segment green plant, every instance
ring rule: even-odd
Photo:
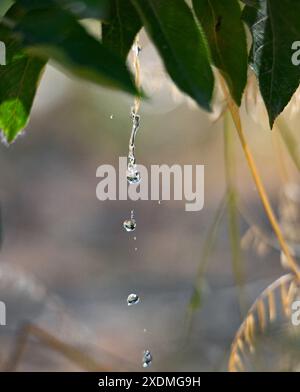
[[[7,0],[0,3],[0,38],[7,46],[7,65],[0,67],[0,127],[7,142],[13,142],[27,124],[38,84],[48,61],[52,60],[74,75],[95,83],[117,89],[137,96],[136,105],[143,96],[139,81],[134,79],[126,64],[127,56],[139,31],[143,27],[158,51],[170,76],[179,89],[191,97],[202,108],[210,112],[215,83],[220,83],[247,161],[265,210],[294,277],[300,279],[300,270],[289,249],[271,206],[244,134],[239,111],[246,83],[249,66],[254,70],[269,117],[270,128],[289,102],[298,87],[300,79],[300,66],[292,60],[295,54],[295,45],[300,39],[300,4],[298,0],[196,0],[188,1],[178,0],[81,0],[79,8],[76,0]],[[231,240],[237,279],[241,281],[242,274],[239,268],[239,253],[236,199],[229,134],[226,131],[227,183],[230,197],[228,209],[232,233]],[[91,36],[79,21],[86,18],[97,19],[102,26],[102,35],[98,37]],[[292,135],[280,120],[277,125],[283,129],[282,135],[294,161],[298,165],[298,157],[293,145]],[[198,306],[202,272],[201,268],[193,302]],[[247,50],[247,26],[251,34],[251,50]],[[210,247],[204,254],[205,266]]]
[[[45,65],[51,59],[73,74],[88,80],[135,94],[140,94],[126,65],[126,58],[138,32],[143,26],[157,49],[170,76],[180,89],[191,97],[204,109],[210,110],[214,86],[214,75],[212,66],[218,68],[226,81],[232,98],[239,107],[247,80],[248,63],[253,68],[259,81],[260,89],[268,111],[271,127],[276,118],[288,103],[299,84],[300,68],[292,63],[292,44],[300,38],[298,18],[300,14],[300,4],[295,0],[245,0],[243,6],[236,0],[193,0],[190,7],[184,0],[165,1],[157,0],[82,0],[80,8],[75,0],[15,0],[1,1],[0,39],[7,45],[7,66],[0,67],[0,125],[8,142],[12,142],[27,123],[35,93]],[[94,18],[102,22],[102,37],[93,38],[79,22],[85,18]],[[251,51],[248,55],[244,20],[248,24],[253,37]]]

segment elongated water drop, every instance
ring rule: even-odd
[[[129,143],[129,149],[127,167],[127,179],[130,184],[137,184],[140,182],[141,178],[140,174],[137,169],[136,163],[135,152],[135,140],[137,132],[139,128],[140,122],[140,117],[137,112],[138,112],[140,104],[140,97],[135,97],[134,105],[131,109],[132,127]],[[141,48],[138,42],[138,38],[137,38],[132,48],[134,55],[133,63],[135,70],[135,81],[138,88],[140,87],[140,69],[139,56]]]
[[[140,117],[139,115],[135,113],[135,112],[133,108],[131,112],[132,122],[132,129],[129,144],[129,150],[127,164],[127,174],[126,172],[127,179],[130,184],[138,184],[141,180],[141,178],[140,174],[137,169],[135,154],[135,142],[136,134],[139,128],[140,121]]]
[[[151,366],[153,358],[152,359],[152,355],[150,351],[149,350],[145,350],[143,354],[142,366],[145,368],[149,367],[150,366]]]
[[[128,296],[127,301],[128,306],[131,306],[136,304],[139,303],[140,299],[138,295],[134,293],[133,293]]]

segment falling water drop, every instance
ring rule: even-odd
[[[138,184],[141,180],[140,174],[137,169],[135,154],[135,141],[136,135],[140,125],[140,117],[138,114],[140,103],[140,97],[135,97],[134,105],[131,110],[132,128],[129,143],[129,149],[127,165],[127,179],[130,184]],[[139,56],[141,49],[138,40],[138,36],[132,48],[134,54],[133,63],[135,70],[135,81],[138,88],[140,88],[140,69]]]
[[[139,248],[135,248],[135,251],[139,250],[137,249]]]
[[[137,305],[135,304],[139,303],[140,299],[138,295],[133,293],[128,296],[127,301],[128,306]]]
[[[125,220],[123,224],[124,229],[128,232],[131,232],[135,230],[136,228],[136,223],[135,219],[128,219],[130,220]]]
[[[158,204],[161,204],[161,200],[158,200]]]
[[[152,362],[153,359],[151,354],[149,350],[145,350],[143,354],[143,358],[142,363],[143,367],[146,368],[150,366],[151,366]]]
[[[111,121],[113,118],[113,114],[111,114],[110,117]]]
[[[140,173],[137,171],[136,166],[135,164],[134,167],[128,168],[127,173],[127,180],[129,184],[138,184],[141,180]]]
[[[136,220],[134,218],[134,212],[132,209],[130,219],[128,219],[123,222],[123,226],[124,228],[127,232],[131,232],[135,230],[136,228]]]
[[[137,237],[135,236],[133,238],[136,242]]]
[[[130,184],[137,184],[141,181],[141,177],[139,172],[137,169],[135,153],[135,142],[136,134],[139,128],[140,121],[140,117],[137,113],[136,115],[134,108],[131,112],[132,122],[132,129],[129,144],[129,149],[127,165],[127,174],[126,172],[127,179]]]

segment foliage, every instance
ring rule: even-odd
[[[225,78],[232,95],[239,106],[242,96],[247,80],[247,47],[245,30],[241,18],[241,8],[236,0],[221,1],[217,0],[193,0],[194,9],[198,19],[203,27],[207,37],[214,65],[219,68]]]
[[[243,12],[243,17],[249,26],[253,37],[253,43],[250,58],[250,63],[254,70],[259,80],[260,90],[266,106],[269,116],[270,126],[272,127],[274,121],[288,103],[298,86],[300,79],[300,70],[299,66],[294,65],[291,60],[293,43],[299,41],[300,37],[300,26],[299,21],[300,9],[300,5],[299,1],[293,0],[276,1],[266,0],[258,0],[254,2],[254,6],[246,6]]]
[[[213,66],[219,69],[227,83],[232,97],[239,107],[247,79],[248,63],[255,71],[268,112],[271,128],[276,118],[288,103],[299,84],[300,68],[291,62],[293,42],[300,40],[300,25],[298,21],[300,13],[300,3],[296,0],[243,0],[244,5],[236,0],[210,0],[194,0],[188,3],[183,0],[168,2],[157,0],[87,0],[2,0],[0,8],[0,15],[4,15],[0,22],[0,38],[7,46],[7,66],[0,66],[0,126],[7,141],[11,143],[27,123],[39,80],[46,63],[51,59],[72,74],[93,82],[137,95],[142,95],[135,86],[132,76],[126,65],[126,58],[137,34],[143,26],[156,47],[165,65],[166,70],[179,88],[191,97],[204,109],[210,110],[214,86]],[[102,24],[102,37],[96,38],[91,36],[79,21],[85,18],[94,18]],[[251,31],[253,40],[248,62],[245,20]]]

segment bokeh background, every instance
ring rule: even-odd
[[[154,360],[148,371],[226,371],[230,345],[243,318],[243,313],[266,286],[286,272],[281,255],[266,219],[236,135],[232,129],[237,191],[240,211],[239,222],[242,250],[241,266],[244,270],[244,280],[237,285],[233,266],[227,211],[219,223],[214,246],[208,258],[202,285],[201,303],[191,311],[189,305],[210,228],[226,191],[224,153],[223,106],[222,97],[216,94],[213,114],[205,113],[177,91],[165,74],[154,49],[142,35],[141,65],[143,86],[150,98],[141,104],[141,125],[137,138],[137,160],[148,167],[152,164],[205,164],[205,206],[201,212],[185,212],[184,201],[99,201],[96,197],[96,170],[99,165],[110,164],[117,166],[119,157],[127,155],[131,127],[130,108],[134,98],[73,79],[52,65],[48,66],[37,95],[30,122],[22,136],[11,146],[0,145],[0,193],[3,242],[0,258],[0,299],[7,304],[7,326],[0,326],[0,362],[4,367],[14,351],[24,323],[29,322],[38,326],[66,345],[70,345],[85,354],[110,370],[143,370],[141,364],[143,350],[150,349]],[[248,139],[275,210],[285,228],[291,223],[289,234],[295,244],[299,238],[299,174],[276,128],[271,132],[268,128],[263,105],[251,80],[242,109],[242,117]],[[35,337],[29,337],[24,352],[13,369],[21,371],[66,371],[85,370],[83,366],[68,359],[51,344]],[[298,144],[299,138],[296,131],[298,102],[296,97],[283,116]],[[131,235],[123,230],[122,225],[132,209],[136,212],[137,228]],[[126,300],[130,292],[137,292],[141,299],[139,305],[128,307]],[[250,233],[254,226],[265,234],[261,238]],[[292,202],[294,211],[286,216],[283,211]],[[280,335],[285,332],[281,324]]]

